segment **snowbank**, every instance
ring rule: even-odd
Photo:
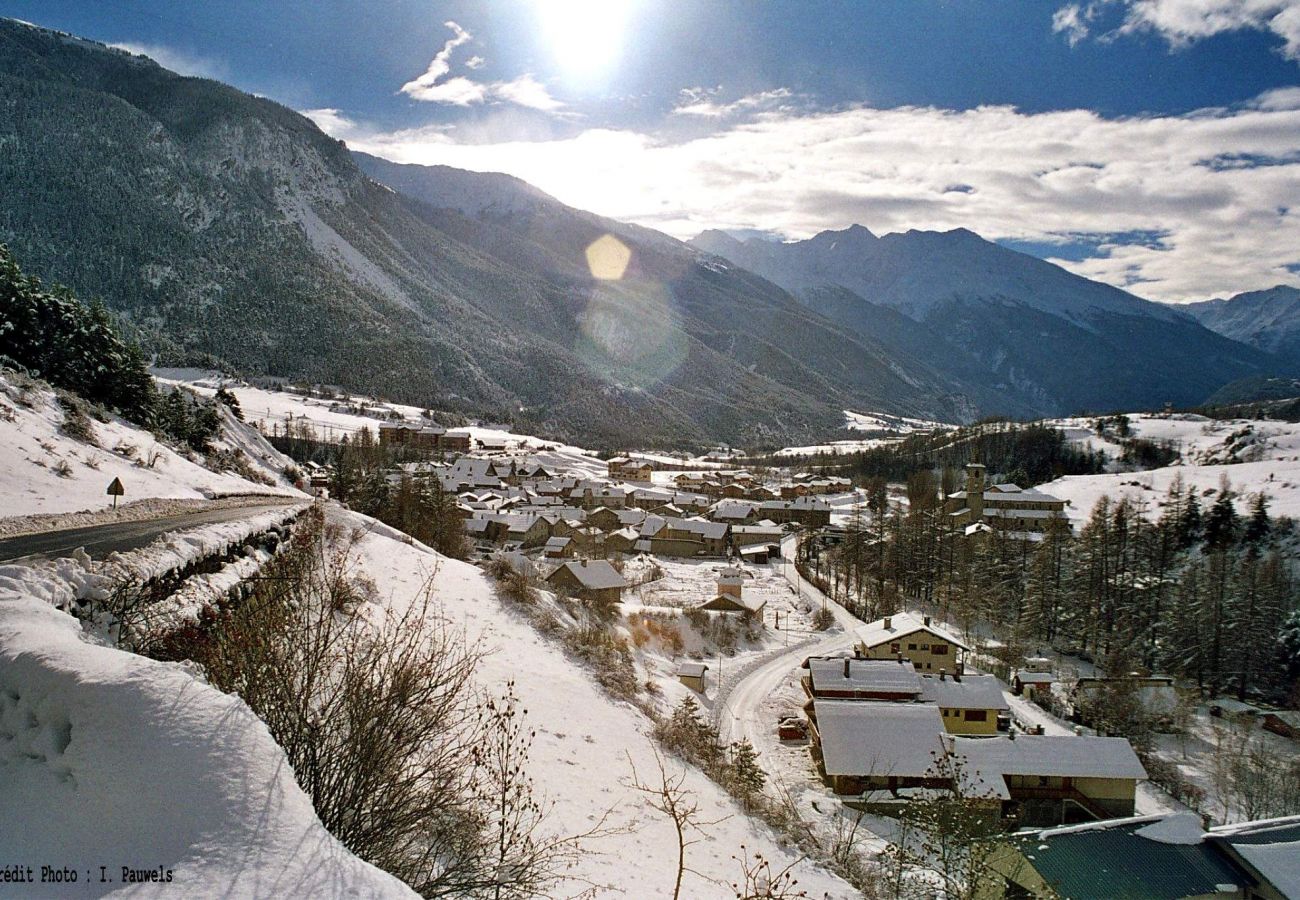
[[[286,461],[259,436],[230,417],[225,418],[226,436],[218,444],[219,449],[242,450],[251,467],[273,482],[273,486],[250,481],[232,472],[215,473],[158,442],[150,433],[115,417],[106,422],[90,421],[98,447],[61,433],[64,414],[51,390],[23,389],[0,376],[0,509],[5,517],[105,509],[113,504],[105,489],[114,478],[120,479],[126,490],[124,499],[163,498],[200,499],[231,495],[264,494],[302,496],[277,477]]]
[[[21,896],[102,896],[119,893],[196,897],[347,896],[414,896],[402,883],[353,856],[323,828],[266,727],[239,698],[215,691],[182,665],[160,663],[90,642],[74,619],[55,608],[103,587],[81,561],[64,560],[38,568],[0,566],[0,785],[0,857],[6,865],[32,866],[39,881],[42,864],[68,870],[78,883],[23,885]],[[123,884],[124,868],[157,874],[162,884]]]

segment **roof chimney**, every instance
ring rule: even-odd
[[[960,669],[956,669],[954,672],[954,682],[961,682],[961,676],[962,674]]]
[[[1014,741],[1017,735],[1017,731],[1014,726],[1008,729],[1008,740]]]
[[[926,626],[930,626],[931,622],[931,616],[927,615],[923,617],[923,624]]]
[[[1075,736],[1083,736],[1083,728],[1081,725],[1077,725],[1073,728]]]
[[[843,677],[846,679],[850,678],[850,659],[846,657],[844,660],[843,669]]]
[[[588,561],[586,558],[582,558],[580,562],[583,568],[587,567]]]
[[[891,624],[892,620],[891,617],[884,617],[883,622],[883,627],[887,630],[891,629]]]
[[[946,681],[946,669],[942,668],[939,671],[939,676],[941,681]]]

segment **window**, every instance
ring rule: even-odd
[[[896,654],[900,652],[901,645],[896,642],[890,644],[890,653]]]
[[[947,655],[949,648],[947,644],[939,644],[938,643],[931,645],[930,649],[932,654],[937,655]]]
[[[971,709],[965,711],[964,717],[965,721],[972,722],[982,722],[987,721],[988,711],[986,710],[975,710]]]
[[[1039,787],[1048,787],[1050,780],[1048,776],[1038,776]]]
[[[923,651],[927,651],[931,648],[929,644],[924,644],[924,643],[920,645],[920,649]]]
[[[917,650],[917,644],[915,643],[909,643],[908,646],[908,650],[913,651]]]

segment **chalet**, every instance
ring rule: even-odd
[[[1072,735],[1012,735],[1001,737],[970,737],[954,735],[945,737],[949,751],[962,760],[961,771],[966,795],[996,797],[1001,803],[1003,816],[1013,816],[1021,825],[1058,825],[1133,815],[1137,781],[1146,778],[1146,771],[1125,738]]]
[[[684,685],[698,693],[703,694],[706,688],[705,679],[709,666],[699,662],[683,662],[678,666],[677,675],[680,682]]]
[[[650,542],[650,551],[659,555],[683,557],[713,556],[717,557],[726,556],[729,529],[727,525],[702,519],[688,519],[673,517],[662,517],[649,515],[639,528],[641,538]]]
[[[732,525],[730,533],[733,547],[740,549],[752,545],[767,545],[774,544],[779,546],[784,536],[782,528],[771,521],[766,521],[752,525]]]
[[[809,671],[800,679],[805,692],[813,701],[828,699],[904,701],[913,703],[919,700],[922,692],[921,679],[913,667],[900,660],[878,660],[853,657],[808,657],[801,666]]]
[[[601,507],[588,514],[586,521],[593,526],[605,531],[612,531],[627,527],[639,527],[645,520],[648,514],[642,509],[613,509]]]
[[[712,506],[709,512],[709,517],[715,521],[733,525],[751,523],[757,521],[758,504],[746,501],[730,500],[722,500]]]
[[[970,648],[947,631],[933,624],[929,615],[919,617],[909,613],[900,613],[863,625],[857,629],[856,650],[864,657],[878,659],[893,659],[902,656],[910,660],[918,670],[937,672],[941,670],[958,673],[964,668],[964,655]]]
[[[416,425],[404,423],[381,423],[378,428],[379,444],[385,447],[406,447],[418,450],[429,451],[444,449],[442,442],[447,433],[446,429],[436,425]]]
[[[477,443],[480,449],[486,452],[504,452],[507,447],[507,439],[503,436],[483,436],[477,439]]]
[[[945,502],[945,510],[949,522],[954,528],[967,529],[979,524],[984,524],[995,530],[1014,536],[1022,535],[1034,537],[1040,535],[1055,521],[1068,528],[1068,519],[1065,512],[1066,501],[1035,489],[1023,489],[1016,485],[1008,483],[985,486],[986,468],[977,462],[967,465],[967,481],[965,489],[948,495]]]
[[[604,540],[604,548],[607,554],[617,553],[622,554],[632,554],[639,537],[638,531],[631,527],[627,527],[606,533]]]
[[[836,794],[860,794],[866,791],[921,787],[941,787],[944,783],[934,770],[935,760],[944,750],[941,738],[944,728],[937,708],[930,704],[867,700],[844,700],[829,699],[816,701],[809,720],[814,755]]]
[[[809,528],[818,528],[829,524],[831,507],[826,501],[811,496],[797,498],[790,500],[770,500],[759,503],[758,515],[777,523],[795,522]]]
[[[545,557],[551,559],[572,558],[577,550],[576,545],[571,537],[564,537],[557,536],[549,538],[545,543],[543,550]]]
[[[925,675],[920,677],[922,700],[938,705],[945,730],[951,734],[974,735],[991,735],[997,733],[998,716],[1007,713],[1009,708],[997,679],[991,675],[963,675],[955,672],[951,677],[941,670],[938,675]]]
[[[700,604],[696,610],[729,613],[736,613],[744,615],[760,615],[765,606],[766,600],[752,596],[736,596],[720,594],[712,599]]]
[[[651,482],[653,469],[650,463],[643,460],[636,460],[629,457],[616,457],[608,460],[608,476],[612,479],[618,479],[636,482]]]
[[[623,589],[627,586],[623,577],[607,560],[583,560],[567,561],[546,577],[546,583],[554,589],[564,591],[581,598],[613,603],[620,601]]]
[[[471,449],[472,437],[470,433],[465,431],[448,431],[442,435],[438,445],[439,449],[452,451],[467,452]]]

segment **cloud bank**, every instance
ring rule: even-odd
[[[756,112],[740,121],[719,121],[711,134],[672,142],[645,132],[591,128],[561,139],[458,142],[456,132],[438,128],[385,132],[370,129],[334,111],[309,112],[326,131],[357,148],[392,160],[512,173],[576,207],[689,237],[706,228],[755,229],[797,238],[859,222],[876,232],[967,227],[989,238],[1059,244],[1075,260],[1055,260],[1073,271],[1158,300],[1185,301],[1296,282],[1300,264],[1300,89],[1282,89],[1235,109],[1205,109],[1184,115],[1107,118],[1086,110],[1028,113],[1003,105],[959,111],[928,107]]]
[[[1288,58],[1300,61],[1300,0],[1093,0],[1085,3],[1070,3],[1058,9],[1053,18],[1053,31],[1064,34],[1072,47],[1095,32],[1097,23],[1112,7],[1122,7],[1123,17],[1118,27],[1099,33],[1099,39],[1111,40],[1124,35],[1146,32],[1160,35],[1175,49],[1224,32],[1251,30],[1271,33],[1282,40],[1281,52]]]

